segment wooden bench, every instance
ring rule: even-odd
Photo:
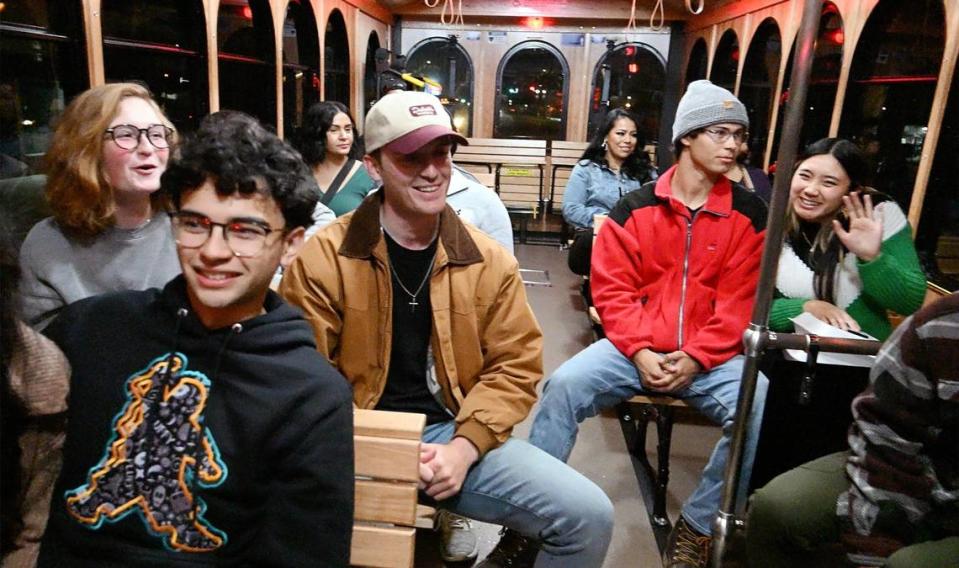
[[[552,141],[549,159],[550,180],[549,191],[549,199],[545,209],[550,212],[561,212],[565,188],[573,169],[590,143],[582,142]]]
[[[495,174],[495,190],[506,205],[515,209],[520,208],[535,215],[544,200],[544,173],[547,162],[547,142],[543,140],[470,138],[469,145],[459,146],[454,158],[457,163],[472,172],[485,170]]]
[[[351,565],[378,568],[411,568],[414,562],[415,526],[431,526],[433,509],[418,504],[418,493],[420,442],[425,423],[425,415],[419,414],[356,409],[354,415],[355,471],[356,477],[354,523],[351,547]]]

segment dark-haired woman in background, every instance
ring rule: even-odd
[[[869,173],[869,165],[857,145],[843,139],[829,138],[814,142],[798,160],[791,184],[785,243],[781,254],[769,325],[773,331],[794,331],[791,319],[804,312],[843,330],[862,331],[882,341],[892,333],[887,311],[909,316],[921,306],[925,293],[926,281],[920,266],[907,219],[895,201],[863,184]],[[796,402],[806,365],[774,357],[765,363],[767,376],[775,377],[767,397],[767,410],[752,480],[757,487],[776,474],[817,457],[845,448],[845,433],[851,421],[849,402],[868,382],[868,368],[819,365],[808,403],[799,407]],[[768,411],[785,407],[792,412]]]
[[[20,272],[11,241],[11,231],[0,229],[0,408],[0,442],[2,477],[0,504],[0,564],[5,568],[32,568],[36,563],[40,541],[47,523],[51,493],[61,465],[70,370],[65,357],[52,342],[19,321],[16,294]]]
[[[359,142],[354,121],[347,107],[341,103],[333,101],[324,101],[312,105],[305,114],[304,122],[292,140],[294,146],[302,155],[304,160],[311,169],[323,195],[321,203],[332,209],[336,216],[341,216],[355,209],[375,186],[362,163],[363,150]]]
[[[563,199],[563,217],[576,232],[569,254],[569,264],[572,271],[578,274],[588,275],[592,243],[593,215],[607,214],[621,197],[657,177],[644,150],[645,141],[638,131],[638,121],[634,115],[625,109],[617,108],[609,112],[578,163],[574,168],[567,183]]]

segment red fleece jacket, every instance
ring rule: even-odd
[[[681,349],[700,363],[706,371],[742,352],[742,334],[749,321],[756,287],[767,214],[766,204],[755,194],[723,177],[714,185],[704,206],[694,214],[680,201],[672,196],[670,185],[676,166],[660,178],[625,196],[610,213],[609,221],[603,224],[592,252],[591,291],[608,338],[624,355],[631,357],[641,349],[648,348],[663,353]]]

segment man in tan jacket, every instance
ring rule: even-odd
[[[281,294],[303,309],[315,332],[318,347],[353,385],[355,402],[358,407],[425,413],[428,421],[422,449],[421,488],[441,509],[483,521],[505,525],[508,530],[495,551],[480,566],[532,566],[537,556],[548,565],[584,568],[602,565],[612,531],[612,504],[595,484],[559,461],[511,435],[512,427],[526,417],[536,397],[535,389],[542,376],[542,334],[527,303],[516,260],[491,238],[461,221],[445,203],[451,172],[451,144],[468,142],[452,130],[449,117],[437,98],[422,92],[398,92],[383,98],[369,112],[366,121],[367,170],[384,188],[308,241],[282,280]],[[444,557],[448,560],[468,560],[476,552],[463,547],[462,534],[444,529]]]

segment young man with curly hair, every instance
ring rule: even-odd
[[[71,383],[70,418],[64,451],[64,466],[53,497],[49,527],[41,547],[40,566],[184,566],[220,564],[244,566],[348,566],[353,510],[352,398],[346,382],[315,349],[309,324],[267,287],[278,266],[289,264],[301,244],[317,199],[315,182],[298,154],[248,115],[222,112],[207,118],[162,177],[161,189],[172,204],[171,220],[182,272],[162,289],[104,295],[71,304],[46,330],[75,368]]]

